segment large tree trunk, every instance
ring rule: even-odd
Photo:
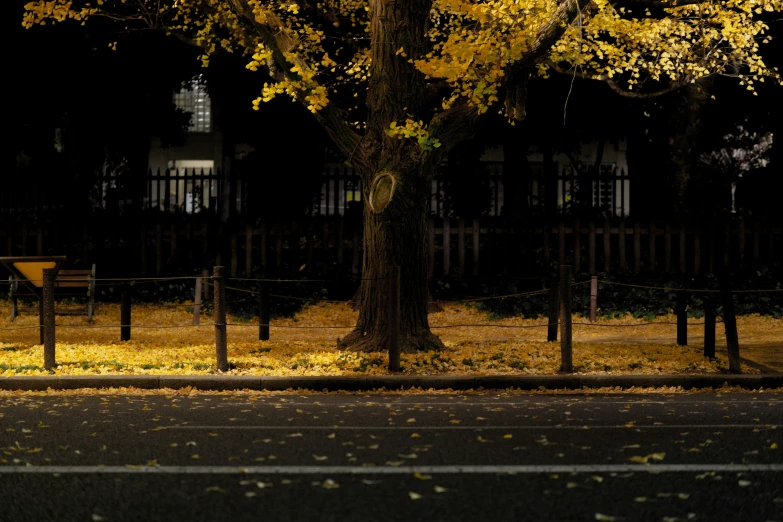
[[[395,265],[400,267],[401,304],[399,337],[401,350],[406,352],[443,348],[441,341],[430,332],[427,317],[428,302],[425,241],[427,232],[428,196],[438,155],[424,150],[412,139],[402,139],[385,134],[392,122],[404,122],[408,117],[416,121],[429,119],[425,106],[426,90],[423,75],[414,68],[406,55],[397,51],[402,47],[408,56],[422,56],[428,48],[427,33],[431,0],[371,0],[371,49],[372,65],[367,100],[368,116],[366,134],[363,139],[364,162],[354,165],[362,178],[365,196],[363,277],[359,302],[359,316],[355,330],[338,343],[341,347],[358,351],[382,351],[388,349],[388,268]],[[385,190],[386,197],[379,198],[386,204],[377,205],[371,193],[373,183],[386,176],[394,179],[393,190]]]
[[[444,348],[442,342],[430,332],[428,323],[427,254],[426,248],[429,184],[431,177],[431,166],[426,165],[391,173],[397,179],[392,199],[381,212],[372,209],[369,203],[365,203],[364,218],[364,249],[362,282],[359,294],[359,316],[356,329],[338,343],[340,347],[356,351],[385,351],[388,347],[389,324],[388,319],[388,271],[390,266],[399,266],[401,298],[399,339],[402,352],[411,352]],[[365,188],[365,201],[369,200],[369,189]]]

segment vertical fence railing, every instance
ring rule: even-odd
[[[462,274],[477,277],[513,276],[551,273],[558,264],[571,264],[575,274],[614,273],[687,275],[717,274],[727,258],[738,271],[773,269],[780,261],[783,243],[783,226],[757,222],[714,224],[614,220],[525,223],[524,229],[513,219],[487,217],[473,220],[430,217],[425,247],[428,251],[430,277],[451,277]],[[358,274],[363,248],[361,215],[314,216],[291,222],[263,219],[222,224],[209,211],[194,225],[188,215],[167,218],[152,216],[134,221],[131,227],[107,227],[99,220],[61,230],[51,224],[0,222],[0,256],[66,254],[85,266],[111,255],[124,259],[127,269],[150,275],[164,275],[185,265],[200,269],[214,265],[219,253],[225,256],[221,261],[233,275],[251,275],[266,266],[273,275],[331,275],[341,273]],[[230,241],[223,245],[220,237],[229,237]]]

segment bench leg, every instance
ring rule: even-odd
[[[18,317],[18,299],[16,296],[12,296],[11,299],[11,307],[9,320],[12,322]]]

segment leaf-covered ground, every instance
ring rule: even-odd
[[[87,323],[85,314],[57,316],[57,375],[106,374],[205,374],[214,372],[214,341],[210,315],[202,314],[201,327],[193,327],[191,309],[186,305],[134,305],[132,325],[170,327],[165,329],[133,328],[133,341],[120,343],[118,327],[102,328],[119,324],[119,305],[100,304],[93,324]],[[384,353],[358,354],[335,350],[335,339],[349,332],[349,328],[284,328],[280,327],[351,326],[357,315],[345,304],[321,304],[308,307],[290,319],[274,319],[270,341],[257,342],[257,320],[243,323],[240,317],[230,317],[228,330],[230,373],[241,375],[353,375],[386,373],[387,357]],[[513,318],[489,321],[486,314],[465,305],[446,305],[444,311],[430,315],[431,326],[486,324],[498,325],[489,327],[462,326],[436,329],[448,350],[401,356],[405,374],[554,374],[559,366],[559,343],[546,343],[546,328],[506,328],[543,324],[545,320]],[[691,319],[688,330],[690,347],[676,346],[676,329],[673,316],[661,316],[648,326],[627,326],[643,322],[630,316],[619,319],[601,319],[596,323],[603,326],[573,325],[575,371],[593,374],[719,373],[727,371],[725,340],[720,322],[717,329],[718,359],[711,361],[702,356],[703,328],[700,319]],[[43,355],[36,328],[38,317],[29,312],[9,323],[7,303],[0,302],[0,376],[42,375]],[[754,315],[737,318],[743,357],[760,362],[778,371],[783,370],[783,320]],[[758,373],[759,369],[744,365],[745,373]],[[584,318],[575,317],[574,322],[587,322]]]

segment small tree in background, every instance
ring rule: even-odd
[[[758,16],[783,9],[780,0],[625,0],[613,3],[603,0],[267,0],[104,0],[96,4],[80,0],[47,0],[28,3],[25,26],[71,19],[81,22],[97,18],[118,22],[121,30],[156,28],[202,49],[205,64],[218,50],[244,55],[247,69],[261,71],[255,107],[282,94],[308,108],[362,180],[365,194],[363,282],[360,294],[360,314],[355,330],[341,341],[341,346],[356,350],[378,351],[387,348],[386,278],[390,265],[401,266],[400,344],[404,351],[435,349],[444,346],[428,327],[425,241],[431,180],[444,154],[471,137],[481,116],[490,111],[501,111],[511,122],[524,119],[529,78],[557,72],[602,81],[621,96],[648,97],[667,92],[714,74],[722,74],[727,66],[749,89],[765,78],[780,82],[779,73],[766,67],[757,50],[769,28]]]
[[[723,139],[727,146],[702,155],[700,159],[705,164],[721,173],[727,181],[730,192],[730,213],[737,213],[736,196],[736,191],[739,180],[746,174],[753,170],[766,167],[769,163],[768,153],[773,143],[773,134],[769,132],[762,134],[751,132],[742,125],[737,125],[735,133],[726,134]]]

